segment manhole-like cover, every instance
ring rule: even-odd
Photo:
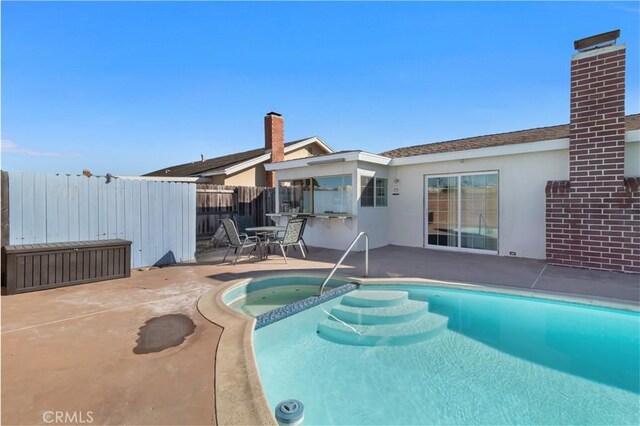
[[[187,336],[193,334],[196,326],[188,316],[181,314],[171,314],[152,318],[146,321],[144,325],[139,329],[137,343],[136,347],[132,350],[134,354],[144,354],[163,351],[162,350],[182,344]]]

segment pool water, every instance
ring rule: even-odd
[[[274,275],[250,280],[245,284],[233,288],[223,294],[223,302],[232,309],[238,312],[255,317],[278,308],[318,294],[321,285],[324,280],[324,276],[304,275]],[[345,284],[350,281],[344,278],[335,277],[328,282],[326,288],[331,289]]]
[[[279,307],[290,304],[308,297],[315,296],[318,292],[319,286],[279,286],[281,287],[270,288],[254,291],[249,293],[243,298],[237,300],[228,305],[230,308],[247,315],[256,317],[264,313],[269,312]]]
[[[335,342],[318,335],[318,324],[326,320],[331,308],[341,303],[340,297],[255,331],[254,348],[263,386],[272,411],[281,400],[294,398],[305,405],[305,424],[640,424],[640,318],[639,313],[522,297],[433,287],[396,286],[375,287],[406,291],[413,300],[428,301],[428,314],[449,318],[444,331],[412,344],[372,346],[362,346]]]

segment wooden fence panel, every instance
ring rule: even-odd
[[[212,236],[216,229],[221,219],[234,217],[234,204],[235,200],[234,193],[235,187],[206,184],[198,184],[196,198],[196,235],[199,237]]]
[[[263,226],[272,224],[266,215],[275,212],[275,194],[273,188],[257,187],[240,187],[206,184],[197,184],[197,199],[196,204],[197,216],[196,234],[198,238],[210,237],[215,233],[220,221],[225,218],[235,218],[241,229],[250,226]]]
[[[2,245],[13,245],[98,240],[120,238],[132,241],[131,266],[136,267],[165,264],[181,261],[193,260],[195,256],[196,212],[196,184],[176,183],[142,180],[128,180],[113,178],[108,182],[104,177],[92,177],[8,172],[3,182],[8,182],[8,191],[3,190],[3,213],[5,203],[16,207],[9,209],[7,223],[9,239]],[[103,258],[86,259],[103,265]],[[64,259],[45,259],[53,265]],[[3,218],[3,231],[6,224]]]

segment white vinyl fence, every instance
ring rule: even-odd
[[[87,177],[83,176],[9,172],[9,231],[11,245],[95,240],[120,238],[132,241],[132,267],[158,265],[191,260],[195,258],[196,236],[196,185],[192,183],[182,183],[113,178],[108,183],[105,177]]]

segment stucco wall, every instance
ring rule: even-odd
[[[545,258],[545,187],[548,180],[568,179],[568,150],[560,150],[536,153],[501,156],[392,167],[389,173],[390,180],[399,179],[399,195],[390,195],[390,244],[418,247],[424,246],[424,175],[490,171],[499,171],[499,236],[498,251],[500,255],[507,255],[514,251],[518,257],[536,258],[541,259]]]
[[[255,166],[238,173],[226,177],[224,185],[236,186],[264,186],[264,182],[265,176],[264,172],[264,168],[261,164],[256,166]],[[259,170],[260,172],[260,167],[262,169],[260,174]],[[262,185],[257,182],[262,182]]]
[[[389,233],[390,207],[360,207],[360,195],[362,191],[360,176],[372,176],[380,178],[388,178],[389,168],[386,166],[363,162],[358,162],[357,197],[357,223],[358,232],[366,232],[370,240],[370,248],[382,247],[390,244]],[[391,195],[390,195],[393,183],[388,181],[388,204],[390,201]],[[358,249],[364,249],[364,245],[360,243]]]
[[[640,176],[640,142],[636,141],[631,143],[627,142],[625,145],[625,162],[624,166],[625,176],[631,177],[636,176]]]
[[[519,154],[391,167],[363,162],[348,162],[323,164],[278,171],[278,179],[284,179],[351,174],[354,191],[353,203],[353,213],[356,217],[350,222],[345,223],[337,219],[326,220],[310,219],[305,238],[309,245],[343,250],[359,232],[364,231],[369,235],[372,248],[392,244],[417,247],[424,247],[424,178],[429,175],[498,171],[499,175],[499,232],[498,255],[509,256],[511,251],[518,257],[545,259],[545,187],[548,180],[567,180],[569,173],[568,149],[533,153]],[[360,176],[371,175],[388,178],[388,207],[360,207]],[[625,152],[625,176],[640,176],[640,142],[627,142]],[[399,186],[399,195],[393,195],[393,186]],[[286,223],[287,218],[282,218],[281,223]],[[360,243],[359,249],[365,247]]]
[[[263,187],[266,185],[264,164],[259,164],[255,166],[235,174],[227,176],[213,176],[213,183],[216,184],[234,186],[254,186]],[[286,154],[285,155],[284,160],[290,160],[304,158],[324,152],[316,143],[309,146],[301,148]]]
[[[305,158],[311,156],[313,151],[313,148],[318,146],[316,144],[312,144],[312,145],[308,147],[304,147],[286,154],[285,155],[284,159],[286,160],[284,161],[302,158]]]

